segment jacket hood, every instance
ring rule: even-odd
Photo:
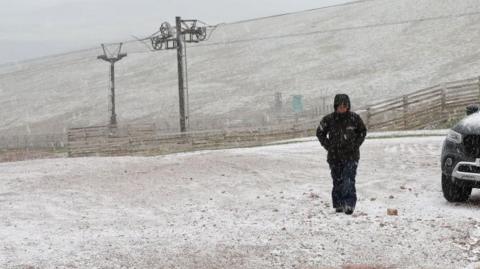
[[[351,105],[349,96],[346,94],[337,94],[334,99],[334,109],[336,112],[338,105],[339,107],[342,103],[343,104],[347,105],[348,109],[348,111],[350,111]]]

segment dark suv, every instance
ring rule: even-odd
[[[467,107],[467,116],[450,130],[444,143],[441,157],[442,175],[442,189],[445,199],[451,202],[463,202],[468,200],[473,188],[480,188],[480,114],[478,105],[471,105]]]

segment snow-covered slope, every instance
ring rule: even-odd
[[[442,196],[440,182],[441,172],[438,163],[443,137],[368,139],[362,147],[357,180],[358,205],[353,216],[333,213],[330,196],[332,183],[325,153],[317,141],[254,148],[208,151],[144,158],[136,157],[57,159],[0,164],[0,268],[263,268],[338,268],[345,264],[384,265],[374,268],[461,268],[480,259],[480,192],[475,190],[469,203],[449,204]],[[398,209],[399,216],[387,216],[387,208]]]
[[[480,68],[480,1],[473,0],[369,0],[340,6],[236,23],[218,25],[209,40],[200,44],[189,44],[188,51],[190,111],[191,125],[197,128],[206,128],[226,124],[235,124],[242,121],[256,123],[268,120],[267,110],[273,105],[275,92],[281,92],[286,103],[293,94],[303,94],[307,106],[320,105],[322,90],[331,95],[338,92],[350,93],[356,107],[381,99],[393,97],[441,82],[477,76]],[[67,126],[99,124],[108,122],[108,68],[108,64],[96,59],[100,49],[92,49],[0,67],[0,130],[14,132],[60,132]],[[178,124],[178,100],[176,55],[174,51],[149,52],[141,42],[126,43],[125,49],[129,56],[117,64],[117,111],[120,122],[155,122],[158,126],[176,128]],[[157,26],[152,24],[152,33]]]

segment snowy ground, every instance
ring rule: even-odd
[[[349,263],[390,266],[394,268],[463,268],[480,258],[480,192],[476,189],[469,204],[448,204],[441,195],[439,159],[443,137],[410,137],[387,139],[369,139],[363,147],[357,182],[359,202],[354,216],[333,213],[330,202],[331,183],[323,149],[315,141],[244,149],[209,151],[145,158],[136,157],[57,159],[0,164],[0,268],[243,268],[337,268]],[[399,217],[386,216],[387,207],[399,209]]]

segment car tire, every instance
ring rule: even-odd
[[[472,191],[471,187],[462,186],[454,183],[452,180],[451,176],[449,176],[442,174],[442,191],[445,199],[450,202],[464,202],[468,200],[470,196]]]

